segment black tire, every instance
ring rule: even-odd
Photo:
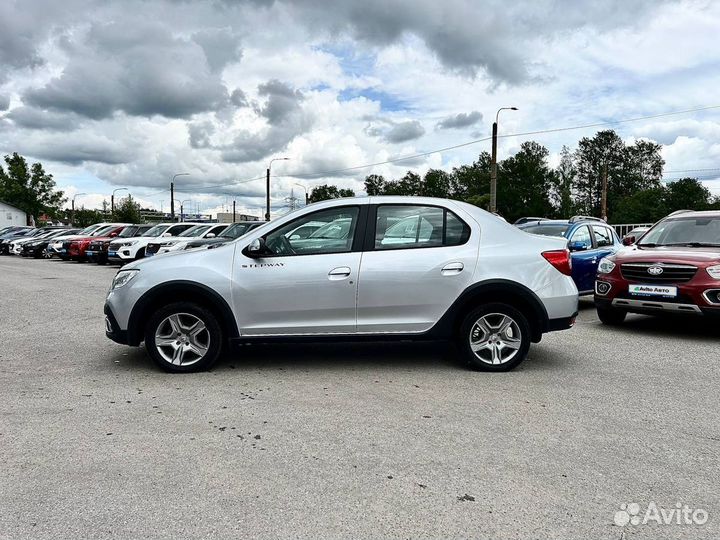
[[[603,324],[616,326],[622,324],[626,318],[627,312],[623,310],[612,308],[603,308],[596,306],[597,313],[600,320]]]
[[[145,329],[145,347],[157,365],[166,371],[176,373],[201,371],[209,369],[218,359],[223,347],[223,330],[216,316],[204,307],[191,302],[177,302],[158,309],[149,319]],[[201,321],[205,328],[194,338],[190,332],[183,333],[195,320]],[[176,334],[174,328],[178,328],[167,320],[172,316],[177,316],[181,325],[181,335]],[[185,350],[179,355],[180,364],[174,364],[168,357],[179,349]],[[197,346],[207,349],[200,358],[196,359],[199,355],[192,349]],[[174,341],[158,348],[158,343],[162,340],[155,335],[159,332],[164,341]]]
[[[531,340],[531,333],[530,326],[525,315],[516,308],[510,305],[502,303],[491,303],[470,311],[464,318],[460,326],[457,338],[457,345],[463,360],[472,370],[500,372],[509,371],[515,368],[527,358]],[[471,346],[471,341],[478,343],[487,341],[487,347],[482,348],[476,355]],[[475,325],[483,320],[488,331],[483,331],[480,326]],[[511,320],[505,331],[502,331],[502,323]],[[491,363],[496,358],[500,363]],[[499,332],[492,332],[495,328]],[[482,339],[487,336],[487,340]]]
[[[137,251],[135,260],[144,258],[145,256],[145,247],[144,247]]]

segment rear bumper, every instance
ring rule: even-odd
[[[577,314],[576,312],[573,316],[569,317],[550,319],[548,321],[547,332],[551,332],[565,330],[569,329],[573,327],[576,320]]]

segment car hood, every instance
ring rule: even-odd
[[[236,240],[236,238],[224,237],[221,236],[213,238],[207,238],[193,239],[191,243],[194,246],[211,245],[221,243],[225,243],[230,242]]]
[[[720,248],[713,248],[667,247],[661,247],[647,248],[639,246],[633,246],[620,251],[614,255],[614,260],[619,263],[642,262],[663,262],[681,264],[708,264],[720,262]]]

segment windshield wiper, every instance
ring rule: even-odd
[[[669,246],[677,246],[698,247],[720,247],[720,244],[716,243],[698,242],[680,242],[682,243],[677,243],[663,244]]]

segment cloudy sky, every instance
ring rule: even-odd
[[[510,3],[500,0],[217,0],[213,1],[165,0],[5,0],[0,3],[0,154],[16,151],[44,164],[64,190],[87,207],[97,206],[115,188],[126,187],[144,204],[169,209],[169,177],[180,172],[176,198],[201,211],[217,211],[235,199],[239,207],[259,215],[264,202],[264,172],[270,159],[287,156],[291,160],[273,163],[273,207],[281,212],[292,189],[300,196],[304,187],[328,182],[362,191],[362,178],[371,172],[397,178],[409,169],[422,173],[430,167],[448,168],[473,161],[490,143],[482,142],[397,163],[355,168],[487,137],[497,108],[516,105],[520,110],[501,113],[500,132],[510,134],[628,119],[720,105],[719,1],[537,0]],[[624,139],[647,138],[663,143],[667,179],[694,174],[720,195],[720,108],[613,125]],[[581,136],[592,136],[597,127],[531,136],[551,149],[554,163],[563,144],[573,147]],[[500,141],[500,157],[516,150],[525,137],[507,137]]]

